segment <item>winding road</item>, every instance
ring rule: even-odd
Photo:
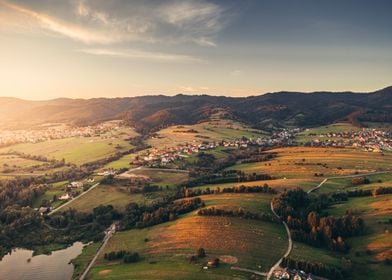
[[[288,237],[288,243],[289,241],[288,247],[285,253],[274,265],[269,271],[267,275],[267,280],[271,279],[273,273],[280,265],[283,259],[283,258],[288,257],[288,256],[291,252],[293,245],[290,231],[288,226],[285,221],[282,221],[283,224],[286,230]],[[270,206],[271,206],[271,210],[275,216],[279,219],[281,219],[281,218],[275,211],[273,207],[272,200]]]
[[[392,173],[392,171],[378,171],[374,172],[371,172],[359,174],[348,175],[342,176],[338,176],[330,177],[326,178],[316,186],[308,190],[307,193],[309,194],[317,190],[323,186],[328,180],[333,179],[355,178],[356,177],[373,175],[382,174]],[[282,221],[283,224],[286,230],[288,237],[288,241],[289,243],[287,251],[285,253],[275,264],[269,271],[267,275],[267,280],[270,280],[274,271],[279,267],[283,259],[284,258],[288,257],[291,252],[293,245],[290,231],[288,226],[285,221]],[[277,214],[274,209],[271,200],[271,210],[275,216],[279,219],[282,219]]]

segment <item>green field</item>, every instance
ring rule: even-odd
[[[127,133],[120,129],[117,133],[91,137],[76,137],[52,140],[38,143],[26,143],[0,149],[0,153],[7,153],[11,151],[21,152],[27,154],[44,156],[50,159],[64,160],[67,162],[77,164],[79,165],[84,163],[91,162],[101,159],[116,153],[126,151],[132,148],[132,145],[125,139],[136,135],[134,131],[129,128]]]
[[[0,155],[0,173],[4,171],[7,167],[7,166],[13,168],[11,167],[20,168],[31,167],[44,164],[43,163],[43,162],[35,160],[23,158],[17,155],[9,154],[4,154]]]
[[[318,139],[320,134],[335,133],[339,132],[356,131],[362,129],[353,125],[349,123],[336,123],[334,124],[312,128],[307,129],[303,131],[297,135],[296,140],[301,143],[304,143],[310,141],[314,139]]]
[[[138,167],[140,168],[133,169],[127,172],[127,175],[122,176],[123,179],[130,175],[138,175],[148,177],[152,182],[152,184],[165,187],[166,186],[171,187],[181,183],[186,182],[189,178],[189,174],[187,171],[181,170],[162,169],[156,168]]]
[[[326,177],[349,175],[360,173],[391,170],[392,154],[388,153],[384,155],[377,153],[371,153],[349,148],[321,148],[299,147],[290,147],[271,150],[268,152],[275,152],[278,154],[276,158],[266,162],[249,163],[236,165],[228,168],[228,170],[241,170],[247,173],[263,173],[271,175],[277,178],[298,178],[307,179],[316,178],[320,179],[320,177],[314,177],[315,173],[322,174]]]
[[[353,185],[352,182],[353,178],[330,179],[317,191],[320,193],[325,193],[341,191],[345,191],[361,189],[375,189],[381,187],[388,187],[392,186],[392,173],[387,173],[385,174],[378,174],[363,176],[370,180],[370,184]]]
[[[177,220],[143,229],[134,229],[116,233],[109,242],[90,274],[89,279],[248,279],[250,274],[233,270],[230,266],[235,266],[265,272],[277,261],[287,248],[287,236],[283,226],[279,224],[238,218],[201,216],[194,212],[180,216]],[[271,194],[253,193],[218,194],[201,196],[207,207],[228,208],[232,209],[239,208],[256,213],[270,213]],[[120,250],[138,251],[142,258],[140,262],[133,264],[126,264],[114,261],[108,261],[103,258],[104,253]],[[189,263],[188,258],[195,253],[199,247],[203,247],[207,253],[207,257],[194,264]],[[207,262],[217,257],[221,259],[222,265],[217,268],[205,270],[201,269]]]
[[[241,208],[247,211],[258,213],[271,213],[270,206],[270,202],[272,199],[273,195],[269,194],[257,193],[220,193],[222,194],[210,195],[204,195],[199,197],[205,202],[207,207],[213,206],[220,209],[226,209],[235,210]]]
[[[244,220],[237,218],[213,217],[202,217],[194,215],[188,215],[175,221],[140,230],[130,230],[116,234],[110,241],[104,252],[125,249],[139,252],[144,259],[138,264],[128,264],[108,262],[101,256],[93,270],[91,279],[176,279],[234,279],[238,273],[230,270],[228,265],[233,265],[263,271],[267,271],[286,249],[287,243],[283,226],[264,222]],[[225,258],[221,256],[229,256],[233,263],[207,271],[201,269],[203,263],[216,257]],[[187,260],[200,246],[206,249],[207,257],[198,264],[190,264]],[[148,242],[143,241],[148,238]]]
[[[247,182],[230,183],[216,184],[208,184],[192,188],[195,189],[205,189],[209,188],[210,190],[214,190],[219,187],[220,188],[226,188],[237,187],[242,185],[247,186],[264,186],[265,183],[270,187],[278,191],[282,191],[286,189],[291,189],[299,187],[305,190],[310,189],[319,184],[323,180],[319,178],[312,178],[306,179],[294,178],[292,179],[280,179],[266,180],[262,180]]]
[[[100,242],[95,242],[90,244],[89,244],[84,247],[81,254],[79,256],[72,260],[72,264],[74,265],[74,270],[72,279],[79,279],[79,278],[100,247],[103,244]]]
[[[180,144],[196,142],[196,143],[200,143],[204,141],[210,142],[224,140],[237,139],[243,136],[250,138],[264,137],[267,135],[263,131],[252,129],[244,124],[229,120],[216,119],[192,125],[173,126],[160,130],[157,137],[152,138],[147,141],[152,147],[156,147],[159,149],[166,147],[172,147]]]
[[[105,169],[119,169],[128,168],[132,167],[132,162],[133,160],[136,156],[136,154],[128,154],[115,161],[109,163],[102,168]]]
[[[86,194],[64,207],[64,210],[68,209],[73,208],[79,211],[86,212],[90,212],[96,207],[100,205],[112,205],[116,209],[120,210],[124,210],[125,206],[132,202],[139,203],[147,203],[148,199],[141,194],[135,194],[129,193],[126,188],[121,186],[117,186],[99,185],[94,189],[90,191]]]
[[[313,262],[321,262],[325,264],[340,267],[348,266],[347,260],[351,260],[352,279],[388,279],[390,271],[390,267],[383,262],[387,258],[392,258],[392,224],[385,223],[392,217],[392,195],[381,195],[376,197],[363,197],[351,198],[346,202],[338,204],[327,210],[329,214],[337,216],[345,215],[349,211],[364,219],[367,229],[366,233],[363,235],[347,239],[348,243],[352,248],[348,254],[337,253],[295,242],[291,257],[300,260],[305,260]]]
[[[65,186],[67,182],[65,180],[64,182],[60,182],[56,184],[53,184],[48,186],[48,190],[42,195],[37,198],[33,203],[32,207],[35,208],[39,208],[44,200],[48,200],[48,201],[52,200],[55,195],[58,197],[59,197],[64,194],[65,194]],[[57,201],[53,206],[55,207],[61,204],[63,202],[61,201]]]

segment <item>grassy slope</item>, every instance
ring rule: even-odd
[[[380,187],[388,187],[392,186],[392,174],[391,173],[372,175],[365,176],[370,180],[370,184],[358,185],[352,185],[352,178],[332,179],[328,180],[317,192],[324,193],[339,191],[343,191],[359,189],[372,189]],[[378,182],[379,179],[382,182]]]
[[[222,188],[229,187],[242,186],[240,185],[249,186],[262,186],[266,184],[270,187],[275,189],[281,191],[288,189],[299,187],[304,188],[302,189],[307,190],[317,185],[323,179],[312,178],[307,179],[281,179],[267,180],[263,180],[248,182],[231,183],[217,184],[211,184],[199,186],[193,189],[204,189],[209,188],[213,190],[219,187]]]
[[[171,126],[158,132],[159,138],[154,138],[149,140],[148,143],[155,147],[161,148],[164,147],[172,147],[180,144],[196,142],[200,143],[204,141],[219,141],[223,139],[235,139],[243,136],[250,137],[262,137],[266,135],[263,132],[252,129],[243,124],[229,120],[214,120],[206,122],[193,125],[175,126]],[[192,129],[198,132],[193,133],[185,132]],[[208,138],[199,138],[199,134]]]
[[[72,279],[79,279],[79,278],[85,269],[96,253],[101,245],[101,242],[96,242],[85,246],[82,252],[79,256],[72,260],[72,262],[74,266],[74,270]]]
[[[297,147],[291,148],[282,148],[269,151],[272,152],[278,152],[278,157],[268,162],[250,163],[237,165],[227,169],[233,169],[242,170],[248,173],[256,172],[269,174],[278,178],[286,177],[287,178],[314,178],[314,173],[323,173],[325,177],[332,176],[337,176],[353,174],[356,172],[362,173],[367,172],[387,170],[391,170],[392,154],[388,153],[383,155],[376,153],[370,153],[354,149],[319,148]],[[326,168],[322,164],[327,164]]]
[[[41,155],[50,158],[54,158],[58,160],[64,159],[68,162],[78,164],[95,161],[106,157],[117,152],[129,150],[132,146],[125,139],[136,135],[136,133],[130,129],[125,130],[120,128],[120,130],[100,136],[90,137],[74,137],[54,140],[37,143],[26,143],[0,149],[0,153],[6,153],[11,150],[34,155]],[[117,144],[120,148],[116,148]]]
[[[330,125],[312,128],[306,130],[302,132],[297,135],[296,140],[301,143],[304,143],[312,140],[313,139],[318,139],[320,134],[332,133],[348,131],[356,131],[361,129],[349,123],[335,123],[337,124],[332,124]],[[308,135],[311,134],[315,134],[316,136],[312,135]]]
[[[104,252],[114,251],[123,249],[140,252],[144,260],[136,264],[126,264],[115,262],[109,262],[100,257],[97,264],[91,272],[91,279],[226,279],[247,279],[246,274],[230,270],[230,266],[234,265],[251,269],[266,271],[283,253],[287,246],[287,239],[283,225],[237,218],[217,217],[209,217],[197,216],[196,211],[185,215],[174,221],[143,229],[135,229],[117,233],[110,241]],[[269,212],[270,194],[219,194],[202,196],[207,206],[226,207],[241,207],[253,212]],[[202,265],[208,260],[227,255],[237,258],[237,264],[224,264],[216,269],[202,270]],[[199,247],[203,247],[207,252],[207,258],[202,260],[197,264],[189,264],[187,260]],[[147,237],[149,242],[144,242]]]
[[[124,187],[116,186],[99,185],[99,186],[89,192],[85,195],[80,198],[75,200],[63,209],[73,208],[79,211],[86,212],[90,212],[94,208],[100,205],[111,205],[119,210],[123,210],[126,205],[132,202],[140,203],[144,203],[147,201],[142,194],[132,194],[127,191]]]
[[[153,168],[149,168],[143,167],[142,168],[133,170],[129,172],[129,173],[137,175],[141,175],[149,177],[152,181],[153,184],[161,186],[173,186],[180,183],[187,181],[189,177],[188,173],[186,172],[171,170]]]
[[[355,214],[360,216],[365,220],[368,230],[365,235],[352,238],[348,240],[353,249],[350,252],[349,257],[355,261],[356,265],[354,275],[358,279],[383,279],[388,276],[389,267],[382,262],[387,257],[392,259],[392,250],[391,246],[392,242],[392,225],[384,223],[392,216],[392,195],[381,195],[376,197],[366,197],[350,198],[349,201],[343,204],[338,204],[327,211],[334,215],[343,215],[348,210],[354,211]]]
[[[248,221],[236,218],[187,216],[176,221],[140,230],[132,230],[119,233],[109,242],[106,252],[123,249],[133,250],[140,252],[144,259],[141,263],[135,264],[109,263],[101,257],[92,272],[92,279],[108,278],[113,279],[182,279],[190,277],[195,277],[189,279],[199,279],[214,274],[210,279],[232,279],[224,274],[233,275],[228,266],[224,266],[218,269],[205,272],[201,270],[201,263],[197,265],[189,264],[186,259],[196,252],[197,248],[202,247],[206,249],[208,256],[203,262],[224,255],[230,255],[239,259],[237,265],[255,269],[261,266],[263,270],[267,270],[272,263],[277,260],[284,250],[287,242],[284,238],[284,229],[275,224],[253,221]],[[106,270],[112,270],[106,278],[99,274]],[[144,238],[148,238],[149,242],[144,242]],[[254,248],[263,248],[263,250],[254,250]]]

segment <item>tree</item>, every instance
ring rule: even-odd
[[[206,253],[204,249],[205,248],[199,248],[197,252],[197,256],[198,258],[202,258],[206,257]]]

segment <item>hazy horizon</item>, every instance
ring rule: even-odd
[[[52,1],[0,0],[0,73],[2,80],[0,87],[0,95],[33,100],[44,100],[64,97],[72,98],[119,97],[149,95],[201,94],[235,96],[261,95],[268,92],[287,91],[311,92],[316,91],[343,91],[366,92],[390,86],[392,73],[391,31],[392,19],[389,14],[392,4],[388,1],[330,1],[321,3],[312,1],[260,1],[252,0],[240,1],[194,0],[179,1],[175,0],[160,1],[158,5],[152,1],[90,1],[86,0]]]

